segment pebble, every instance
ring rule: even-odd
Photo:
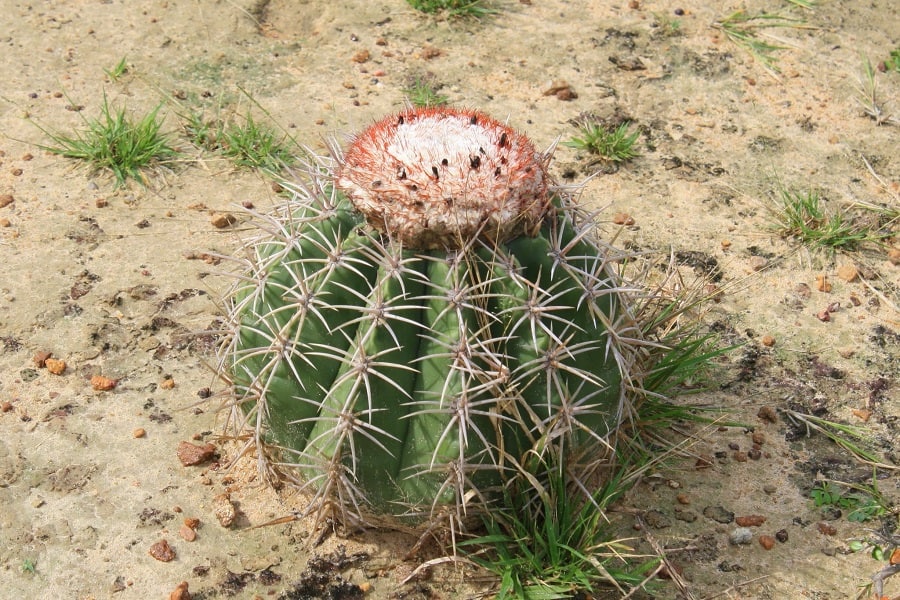
[[[160,384],[160,388],[168,390],[173,389],[175,386],[174,378],[170,377],[165,377]]]
[[[612,222],[617,225],[621,225],[628,226],[634,225],[635,221],[633,217],[628,214],[623,212],[619,212],[614,214],[612,218]]]
[[[197,445],[183,440],[179,445],[177,451],[177,455],[181,463],[185,466],[194,466],[205,462],[212,459],[215,453],[216,448],[213,444],[209,443],[202,445]]]
[[[758,410],[757,416],[759,419],[773,423],[777,423],[777,415],[775,410],[770,406],[763,406]]]
[[[369,51],[365,49],[355,52],[351,58],[352,62],[358,63],[359,64],[367,62],[371,56]]]
[[[67,365],[65,361],[51,358],[47,358],[45,362],[45,366],[50,373],[56,375],[61,375],[66,371]]]
[[[763,492],[769,495],[773,494],[777,491],[777,487],[771,484],[767,484],[763,486]]]
[[[683,493],[681,493],[676,496],[676,500],[680,503],[679,504],[685,505],[689,505],[690,504],[690,500],[687,494]]]
[[[749,261],[750,267],[754,272],[758,272],[764,269],[768,266],[768,261],[766,258],[759,256],[752,256]]]
[[[176,552],[169,544],[166,539],[162,539],[155,543],[150,547],[149,554],[158,561],[165,562],[170,562],[176,558]]]
[[[900,265],[900,249],[893,248],[888,251],[888,258],[890,262],[894,265]]]
[[[859,273],[857,267],[852,264],[844,264],[838,267],[837,272],[838,277],[847,282],[851,282],[855,281],[858,277]]]
[[[697,514],[690,510],[682,509],[678,507],[674,507],[674,518],[680,521],[691,523],[695,522],[698,518]]]
[[[761,525],[766,522],[766,517],[761,515],[746,515],[742,516],[736,517],[734,522],[741,527],[757,527]]]
[[[34,365],[38,368],[45,368],[46,364],[46,360],[52,356],[52,353],[48,351],[38,351],[33,357],[33,361]]]
[[[703,511],[704,516],[717,522],[725,524],[732,523],[734,520],[734,514],[720,506],[707,506]]]
[[[752,531],[748,528],[744,527],[740,527],[733,530],[729,535],[729,542],[733,545],[742,545],[749,544],[752,539],[753,535]]]
[[[137,439],[144,438],[146,435],[146,430],[143,428],[137,428],[133,430],[132,434],[133,438]]]
[[[212,216],[210,223],[215,227],[220,229],[228,227],[236,222],[236,217],[229,213],[217,213]]]
[[[789,538],[788,530],[782,529],[776,532],[775,536],[778,542],[783,543],[787,542]]]
[[[197,535],[195,530],[187,525],[188,524],[183,524],[179,530],[179,534],[181,538],[188,542],[192,542],[196,540]]]
[[[827,293],[832,290],[832,284],[828,280],[827,275],[816,275],[816,289],[821,292]]]
[[[189,587],[187,581],[181,581],[176,587],[169,595],[169,600],[191,600],[191,595],[189,591]]]
[[[11,204],[15,201],[14,197],[10,194],[4,194],[0,196],[0,209]]]
[[[774,547],[775,543],[775,539],[771,536],[767,535],[761,535],[758,540],[761,546],[766,550],[770,550]]]
[[[760,340],[763,346],[767,347],[771,347],[775,345],[776,341],[775,337],[768,335],[764,335]]]
[[[99,375],[93,375],[90,380],[92,388],[96,391],[108,391],[114,389],[118,382],[114,379]]]
[[[222,527],[227,528],[232,526],[236,518],[236,508],[227,493],[216,496],[213,501],[213,512]]]
[[[835,527],[825,522],[819,522],[816,526],[819,532],[827,536],[831,536],[836,535],[837,531]]]
[[[753,432],[751,438],[753,443],[761,446],[765,443],[766,439],[764,433],[760,432]]]

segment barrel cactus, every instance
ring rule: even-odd
[[[312,493],[308,511],[352,523],[420,526],[447,519],[457,526],[499,500],[501,487],[528,469],[528,461],[552,448],[562,452],[573,472],[587,473],[607,448],[629,409],[630,372],[639,338],[615,264],[619,256],[599,239],[594,218],[548,175],[549,153],[540,153],[524,135],[478,111],[445,109],[411,109],[378,122],[355,137],[345,152],[315,160],[302,180],[291,185],[292,197],[271,214],[258,218],[262,233],[246,243],[236,284],[227,298],[232,332],[221,352],[221,367],[234,388],[234,415],[252,437],[260,458]]]

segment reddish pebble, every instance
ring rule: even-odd
[[[142,428],[137,428],[132,432],[132,436],[137,439],[146,437],[146,430]]]
[[[757,414],[758,418],[764,421],[768,422],[773,423],[777,422],[777,416],[776,412],[772,407],[768,406],[764,406],[759,409]]]
[[[754,444],[763,445],[765,442],[765,435],[761,432],[754,432],[751,439]]]
[[[684,505],[688,505],[690,504],[690,500],[687,494],[681,493],[676,496],[676,499],[680,504]]]
[[[174,550],[164,538],[151,546],[149,553],[155,559],[162,562],[170,562],[176,558],[176,554]]]
[[[183,581],[169,594],[169,600],[191,600],[191,595],[188,588],[188,582]]]
[[[766,550],[770,550],[774,547],[776,539],[771,536],[767,535],[760,535],[759,538],[759,542],[762,547]]]
[[[740,516],[735,518],[735,523],[742,527],[757,527],[761,525],[766,521],[766,517],[761,515],[748,515],[744,516]]]
[[[209,443],[202,445],[196,445],[186,441],[182,441],[179,445],[177,451],[177,455],[179,459],[184,466],[194,466],[203,463],[212,459],[215,453],[216,449],[214,445]]]
[[[52,353],[48,351],[41,351],[36,353],[33,357],[33,362],[37,368],[45,368],[46,364],[46,360],[52,356]]]
[[[837,531],[835,527],[825,522],[819,522],[816,526],[819,532],[824,535],[831,536],[836,535]]]
[[[195,530],[187,525],[188,524],[183,524],[179,530],[179,534],[181,538],[188,542],[192,542],[196,540],[197,535]]]
[[[55,375],[61,375],[66,371],[67,365],[65,361],[51,358],[47,358],[45,362],[45,366],[47,370],[51,373]]]

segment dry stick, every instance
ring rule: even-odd
[[[769,577],[769,575],[764,575],[742,582],[733,584],[726,589],[711,596],[705,598],[702,600],[713,600],[731,592],[736,591],[740,588]]]
[[[661,561],[660,565],[654,571],[651,576],[655,575],[665,567],[671,580],[682,594],[687,600],[695,600],[695,596],[690,591],[686,582],[675,567],[669,560],[665,550],[649,532],[646,525],[639,517],[637,521],[641,526],[645,538],[656,554],[660,557]]]

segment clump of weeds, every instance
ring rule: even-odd
[[[426,77],[416,77],[410,85],[403,90],[412,105],[419,108],[442,106],[448,105],[448,98],[438,93],[436,85]]]
[[[416,10],[426,14],[440,14],[449,17],[466,17],[478,19],[495,14],[497,10],[488,6],[484,0],[407,0],[407,3]]]
[[[640,155],[634,145],[640,136],[640,129],[632,130],[629,122],[625,121],[616,126],[608,125],[589,118],[585,118],[576,122],[580,133],[568,141],[562,143],[563,145],[590,154],[601,161],[617,163],[626,162]]]
[[[131,178],[143,185],[147,183],[145,170],[170,164],[180,155],[171,144],[170,136],[162,131],[162,120],[159,116],[160,105],[138,119],[131,118],[125,108],[112,109],[104,93],[99,119],[84,118],[85,128],[70,135],[63,133],[50,131],[39,126],[52,140],[52,144],[40,146],[45,150],[64,157],[81,160],[97,171],[108,170],[115,176],[117,187],[125,184]]]

